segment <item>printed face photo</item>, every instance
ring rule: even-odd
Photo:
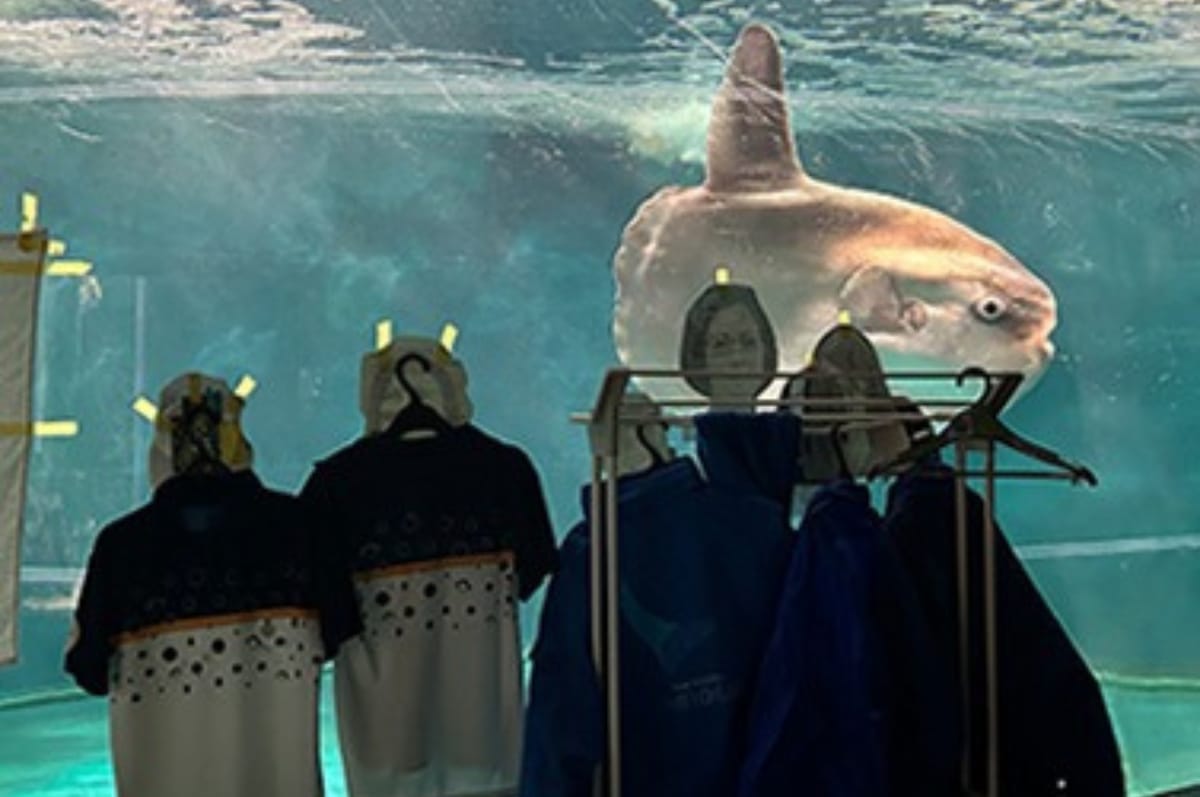
[[[774,332],[752,288],[745,285],[711,285],[700,294],[691,306],[685,319],[680,358],[681,367],[687,370],[720,371],[753,374],[774,370],[778,364]],[[700,394],[720,400],[740,401],[753,399],[770,381],[759,376],[742,378],[734,377],[686,377],[688,383]]]

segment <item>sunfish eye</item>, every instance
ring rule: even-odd
[[[976,316],[982,321],[991,323],[997,321],[1004,316],[1007,311],[1008,307],[1006,300],[1001,297],[992,295],[988,295],[978,300],[972,305],[972,309]]]

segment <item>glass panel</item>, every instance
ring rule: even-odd
[[[0,196],[37,190],[44,224],[96,267],[95,279],[46,278],[42,300],[35,415],[79,420],[77,438],[37,440],[32,454],[24,552],[21,662],[0,671],[0,700],[67,688],[59,667],[72,589],[98,529],[146,499],[149,428],[128,406],[188,368],[259,381],[243,419],[265,482],[288,491],[301,485],[313,462],[358,435],[357,369],[379,319],[393,319],[397,332],[436,336],[446,321],[457,323],[478,424],[527,448],[538,465],[560,535],[582,516],[577,489],[590,474],[585,437],[567,415],[590,406],[604,368],[614,363],[612,258],[635,208],[661,186],[703,182],[707,115],[738,28],[753,16],[781,33],[797,151],[812,178],[893,194],[940,210],[1000,243],[1048,284],[1059,302],[1054,361],[1005,418],[1016,429],[1093,468],[1100,488],[1003,484],[998,517],[1055,610],[1107,688],[1135,794],[1200,780],[1200,579],[1200,471],[1193,441],[1200,435],[1200,333],[1196,324],[1200,173],[1200,9],[1189,2],[787,2],[397,2],[123,3],[112,0],[46,0],[0,6]],[[37,730],[73,724],[71,708],[22,708],[20,726]],[[532,643],[540,597],[522,610],[526,644]],[[86,744],[102,754],[105,738],[96,723]]]

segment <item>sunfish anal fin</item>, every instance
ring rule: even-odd
[[[782,59],[776,37],[767,27],[751,23],[743,29],[728,63],[724,80],[714,100],[709,126],[706,188],[715,191],[759,191],[776,190],[793,186],[803,178],[803,172],[794,150],[783,80]]]

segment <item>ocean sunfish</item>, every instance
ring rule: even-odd
[[[782,60],[776,36],[763,25],[750,24],[741,32],[713,105],[708,132],[707,177],[703,186],[665,187],[643,203],[626,228],[613,262],[617,288],[613,323],[614,339],[621,361],[632,367],[678,367],[685,315],[692,301],[712,282],[715,268],[728,264],[735,282],[753,286],[775,330],[780,370],[802,369],[813,346],[845,310],[876,347],[886,367],[955,370],[968,366],[1023,372],[1029,387],[1043,371],[1055,351],[1049,337],[1056,324],[1056,300],[1048,286],[999,245],[938,211],[896,197],[821,182],[806,174],[795,153],[783,83]],[[695,395],[683,382],[644,381],[641,388],[657,399]]]

